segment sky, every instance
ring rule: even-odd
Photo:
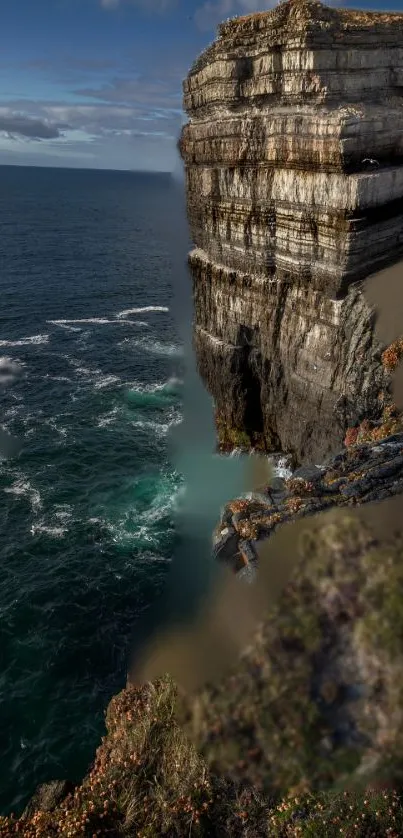
[[[0,164],[33,165],[157,171],[176,171],[180,165],[176,145],[181,126],[186,119],[182,109],[182,81],[194,60],[214,39],[218,23],[230,17],[272,7],[274,0],[124,0],[1,0],[0,17]],[[380,2],[362,1],[342,4],[363,8],[403,10],[403,0],[391,0],[382,7]]]

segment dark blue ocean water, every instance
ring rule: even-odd
[[[19,456],[0,462],[0,811],[19,810],[39,782],[56,778],[78,778],[88,767],[103,731],[103,713],[109,697],[124,685],[128,649],[137,618],[154,602],[163,585],[175,545],[174,508],[181,480],[167,454],[167,431],[181,416],[181,341],[170,309],[175,279],[167,243],[162,233],[164,215],[175,213],[175,196],[170,178],[161,175],[0,167],[0,286],[1,290],[0,375],[13,362],[18,365],[0,386],[0,427],[22,439]]]

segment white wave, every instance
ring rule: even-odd
[[[59,434],[61,437],[66,438],[68,432],[66,428],[64,427],[58,427],[56,423],[56,419],[59,417],[50,417],[52,418],[45,419],[44,418],[43,423]]]
[[[133,321],[119,318],[120,319],[100,318],[93,317],[91,318],[63,319],[64,320],[48,320],[47,323],[68,330],[77,332],[81,331],[81,326],[86,325],[115,325],[123,323],[130,325],[134,325]],[[141,325],[148,325],[146,322]],[[80,324],[75,326],[72,324]]]
[[[31,486],[30,482],[23,476],[21,476],[9,487],[7,487],[3,490],[5,493],[23,497],[26,496],[30,499],[32,511],[36,512],[42,508],[42,503],[39,491]]]
[[[151,384],[146,384],[142,382],[135,381],[127,382],[126,385],[129,390],[141,393],[155,393],[166,390],[169,392],[170,388],[179,387],[183,385],[183,380],[172,375],[169,379]]]
[[[132,347],[137,347],[151,354],[162,356],[183,356],[183,347],[175,344],[165,343],[147,338],[141,338],[139,339],[126,339],[122,343],[127,343]]]
[[[137,526],[132,530],[127,528],[127,524],[130,519],[130,515],[124,515],[118,522],[104,522],[112,538],[115,543],[135,543],[139,541],[148,543],[151,546],[158,547],[161,533],[152,529],[160,522],[164,521],[167,516],[173,513],[174,509],[174,503],[176,493],[168,497],[165,502],[161,502],[161,498],[157,497],[150,508],[145,512],[136,515],[136,522]],[[167,530],[164,525],[164,532]]]
[[[116,322],[110,320],[106,318],[83,318],[79,319],[52,320],[46,322],[61,327],[72,324],[101,324],[99,325],[107,324],[111,322]]]
[[[238,457],[243,455],[244,453],[244,451],[240,448],[236,447],[229,452],[229,457],[233,458],[234,457]]]
[[[77,373],[83,376],[95,378],[96,377],[103,374],[99,368],[89,368],[82,366],[80,361],[78,365],[72,362],[72,364],[75,368]]]
[[[13,405],[7,409],[3,415],[3,419],[7,422],[15,418],[21,414],[21,412],[25,410],[25,405],[21,402],[17,402],[19,403]],[[4,426],[4,429],[7,430],[7,426]]]
[[[31,345],[38,345],[47,344],[49,341],[49,334],[41,334],[32,336],[13,341],[14,340],[0,340],[0,347],[17,347]]]
[[[112,410],[98,418],[96,423],[98,428],[103,428],[108,426],[114,423],[117,419],[120,411],[118,406],[115,406]]]
[[[116,383],[121,381],[120,377],[115,375],[107,375],[95,384],[95,389],[102,389]]]
[[[280,477],[284,479],[287,479],[292,476],[292,470],[289,464],[290,463],[289,456],[285,455],[282,455],[277,458],[269,457],[269,460],[272,462],[275,474],[276,477]]]
[[[88,379],[88,383],[94,384],[95,389],[102,389],[116,383],[121,382],[120,377],[112,374],[105,374],[100,368],[94,367],[87,367],[82,365],[82,361],[76,358],[72,358],[67,355],[65,358],[79,376]]]
[[[64,536],[67,531],[66,527],[54,527],[39,523],[37,524],[33,523],[30,530],[32,535],[39,533],[44,533],[54,538],[60,538]]]
[[[115,315],[118,319],[124,318],[133,314],[138,314],[152,312],[169,312],[169,308],[165,306],[143,306],[145,307],[140,307],[124,310],[120,312]]]
[[[148,509],[136,517],[139,523],[138,529],[134,532],[138,537],[150,542],[155,541],[160,535],[152,532],[150,532],[150,528],[163,521],[168,515],[172,515],[176,508],[178,497],[181,487],[177,486],[169,493],[163,491],[156,496]]]
[[[162,533],[166,534],[166,516],[172,516],[176,508],[178,494],[180,490],[179,486],[172,484],[163,486],[156,495],[147,509],[140,511],[135,509],[132,504],[126,509],[121,512],[117,520],[107,520],[103,518],[90,518],[88,523],[100,523],[108,530],[113,541],[118,544],[132,544],[140,541],[149,545],[153,552],[158,550]],[[159,527],[160,522],[163,526]]]
[[[43,533],[48,535],[53,538],[61,538],[68,532],[71,521],[73,517],[73,508],[68,504],[57,504],[52,512],[48,515],[35,522],[31,525],[31,534]]]
[[[58,382],[62,382],[71,383],[72,379],[66,376],[58,376],[56,375],[54,376],[48,373],[42,377],[45,380],[49,380]]]
[[[73,511],[72,507],[68,504],[60,504],[55,506],[54,514],[56,518],[62,522],[66,523],[70,521],[73,515]]]
[[[151,431],[161,437],[165,436],[169,433],[170,428],[179,424],[183,421],[183,417],[180,415],[173,417],[166,422],[159,422],[151,420],[134,420],[130,423],[132,427],[139,428],[143,430]]]
[[[47,323],[48,324],[54,325],[64,329],[64,330],[72,332],[76,332],[76,333],[81,331],[81,328],[70,325],[68,325],[68,323],[64,321],[60,321],[48,320]]]

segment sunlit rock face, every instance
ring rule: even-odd
[[[271,450],[293,451],[299,461],[321,459],[341,445],[346,427],[365,417],[377,417],[389,382],[380,362],[382,348],[374,334],[375,317],[362,295],[362,280],[403,256],[403,15],[332,9],[312,0],[289,0],[270,11],[229,21],[220,27],[217,40],[198,58],[184,83],[184,103],[189,119],[181,135],[180,150],[185,164],[189,223],[194,246],[189,258],[194,284],[195,314],[195,342],[200,372],[216,403],[219,426],[227,441],[246,440]]]

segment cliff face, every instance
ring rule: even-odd
[[[189,256],[194,285],[195,311],[195,342],[200,372],[215,400],[220,433],[232,430],[269,449],[293,450],[300,461],[324,458],[341,444],[346,428],[365,417],[378,417],[390,379],[380,364],[381,347],[374,335],[375,318],[362,293],[361,280],[403,255],[403,95],[403,15],[329,9],[314,0],[289,0],[269,12],[236,19],[220,26],[218,39],[197,60],[184,83],[184,106],[190,118],[181,135],[180,149],[185,163],[189,222],[195,247]]]

